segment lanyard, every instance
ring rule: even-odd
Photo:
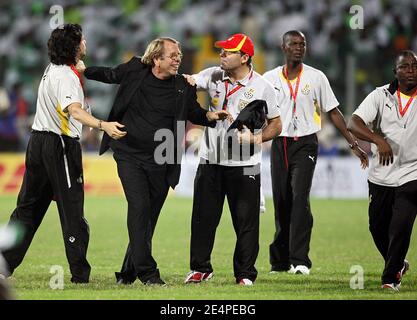
[[[83,79],[81,75],[75,67],[74,65],[70,65],[71,70],[73,71],[78,78],[80,82],[81,87],[84,95],[84,100],[86,107],[86,111],[91,114],[91,108],[89,104],[88,103],[87,98],[84,87],[84,83]],[[90,128],[90,132],[92,129],[93,128]]]
[[[75,67],[74,65],[70,65],[71,70],[74,72],[79,79],[81,87],[83,88],[83,92],[84,90],[84,83],[81,75]]]
[[[228,89],[229,83],[227,79],[224,83],[225,85],[225,99],[223,105],[223,110],[226,110],[228,102],[229,97],[243,87],[243,85],[239,83],[239,85],[233,89],[229,92],[228,93]],[[249,80],[251,79],[253,74],[253,70],[252,70],[249,76]]]
[[[296,100],[298,92],[301,77],[302,69],[303,71],[303,67],[301,64],[301,69],[298,75],[297,76],[295,91],[294,93],[294,91],[290,81],[288,78],[288,71],[286,65],[284,68],[284,76],[286,80],[287,84],[289,88],[291,97],[293,100],[294,101],[293,114],[295,114],[296,110]]]
[[[416,95],[417,91],[416,89],[413,94],[411,96],[406,104],[405,108],[403,110],[402,107],[402,103],[400,95],[400,91],[401,90],[397,89],[397,94],[399,105],[399,110],[402,117],[404,116],[408,109],[411,104],[411,103]]]

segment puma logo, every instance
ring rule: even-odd
[[[67,99],[71,99],[71,96],[66,96]]]
[[[307,156],[314,162],[315,157],[313,156]]]
[[[389,108],[391,111],[392,108],[393,107],[387,104],[385,106]]]
[[[251,175],[248,177],[254,180],[256,180],[254,175]]]

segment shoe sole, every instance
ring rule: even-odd
[[[148,287],[167,287],[167,284],[158,284],[154,283],[148,284],[145,283],[144,285]]]
[[[383,286],[382,284],[382,289],[387,291],[394,292],[399,292],[400,290],[400,285],[402,284],[398,284],[397,287],[389,286],[391,285],[384,284]]]

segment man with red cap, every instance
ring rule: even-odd
[[[233,261],[236,283],[242,285],[252,285],[257,276],[255,264],[259,249],[260,177],[261,147],[262,142],[270,140],[279,135],[281,130],[280,112],[272,85],[253,70],[251,61],[254,54],[254,46],[250,38],[244,34],[235,34],[226,40],[216,42],[215,46],[220,49],[220,66],[208,68],[194,75],[189,81],[194,81],[198,89],[207,91],[211,97],[210,110],[226,110],[230,115],[229,119],[217,122],[216,127],[205,129],[199,152],[200,160],[194,183],[194,197],[192,217],[190,264],[191,270],[185,279],[185,283],[196,283],[210,279],[213,275],[213,269],[210,261],[217,227],[221,217],[225,196],[227,197],[237,238]],[[267,105],[267,124],[263,129],[253,133],[246,128],[240,132],[228,131],[232,119],[236,119],[241,111],[250,103],[257,100]],[[243,150],[248,146],[255,150],[249,154],[229,152],[229,138],[232,142],[232,147],[237,147]]]

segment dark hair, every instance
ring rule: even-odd
[[[290,40],[288,39],[291,37],[297,36],[301,37],[305,39],[305,38],[304,34],[300,31],[296,30],[290,30],[285,33],[282,38],[282,43],[284,46],[286,42]]]
[[[252,57],[248,54],[248,59],[246,63],[247,66],[250,66],[252,63]],[[242,56],[246,54],[248,53],[245,53],[241,51],[239,51],[240,55]]]
[[[80,43],[82,38],[82,27],[78,24],[65,24],[53,30],[50,37],[48,41],[48,54],[52,63],[59,65],[67,65],[76,64],[76,57],[79,50]]]
[[[414,53],[412,50],[404,50],[400,52],[399,52],[396,57],[395,62],[395,67],[396,67],[401,57],[408,57],[406,56],[416,57],[415,51]]]

